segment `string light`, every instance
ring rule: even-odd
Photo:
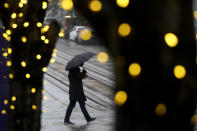
[[[6,53],[5,51],[3,54],[4,57],[7,57],[8,55],[7,51]]]
[[[1,114],[6,114],[6,110],[3,109],[1,112]]]
[[[108,59],[108,54],[104,52],[100,52],[97,56],[97,61],[101,63],[106,63],[107,62],[109,58]]]
[[[10,109],[13,110],[15,109],[15,106],[14,105],[10,105]]]
[[[40,60],[41,59],[41,55],[39,54],[37,54],[36,57],[36,59]]]
[[[33,87],[31,90],[31,93],[35,93],[36,91],[35,87],[34,89]]]
[[[73,1],[71,0],[61,0],[61,6],[64,10],[68,11],[72,10],[73,6]]]
[[[14,78],[14,75],[11,73],[9,73],[9,78],[12,79]]]
[[[12,101],[16,101],[16,97],[14,95],[11,99]]]
[[[48,38],[47,40],[46,38],[44,41],[45,44],[48,44],[49,42]]]
[[[25,22],[23,25],[24,27],[28,27],[29,26],[29,22]]]
[[[64,35],[64,30],[62,28],[61,31],[59,33],[59,37],[63,37]]]
[[[42,23],[41,22],[37,22],[37,27],[42,27]]]
[[[51,54],[53,55],[51,56],[56,57],[56,53],[55,52]]]
[[[89,40],[91,37],[92,36],[92,32],[91,31],[87,29],[84,29],[80,31],[80,36],[82,40]]]
[[[98,0],[93,0],[89,2],[89,9],[94,12],[99,12],[102,8],[102,3]]]
[[[43,108],[42,113],[46,113],[46,110],[44,109]]]
[[[8,104],[8,100],[6,98],[4,101],[5,106],[6,105]]]
[[[24,36],[22,36],[21,39],[22,42],[25,43],[27,42],[27,38]]]
[[[166,111],[167,109],[165,104],[158,104],[155,109],[155,113],[159,116],[162,116],[166,114]]]
[[[19,7],[22,8],[23,7],[23,3],[21,2],[19,2]]]
[[[130,25],[126,23],[122,23],[119,27],[118,29],[118,33],[121,37],[125,37],[129,35],[131,31],[131,29]]]
[[[165,36],[165,40],[166,44],[170,47],[174,47],[177,46],[178,42],[178,38],[175,34],[171,33],[167,33]]]
[[[11,54],[12,53],[12,49],[10,48],[8,48],[8,54]]]
[[[12,13],[11,18],[14,19],[17,17],[16,13]]]
[[[32,105],[32,109],[35,110],[37,109],[37,106],[36,105]]]
[[[23,13],[21,11],[18,15],[18,17],[21,17],[19,18],[23,17]]]
[[[48,31],[50,27],[51,26],[47,25],[42,28],[41,29],[41,33],[44,33]]]
[[[43,96],[43,99],[46,100],[49,98],[47,96]]]
[[[45,36],[43,34],[41,37],[41,40],[45,41],[43,40],[45,40]]]
[[[26,0],[21,0],[21,3],[26,4],[29,2]]]
[[[53,59],[50,59],[50,63],[55,63],[55,59],[51,58]]]
[[[196,114],[192,116],[191,121],[191,125],[193,125],[197,124],[197,114]]]
[[[12,33],[10,29],[7,29],[6,32],[7,35],[11,35]]]
[[[114,99],[115,103],[119,106],[123,105],[126,101],[127,99],[127,93],[124,91],[118,91],[115,96]]]
[[[197,11],[196,9],[193,13],[195,19],[197,20]]]
[[[181,79],[185,77],[186,73],[186,71],[184,67],[185,66],[180,65],[176,65],[174,68],[174,74],[177,79]]]
[[[24,61],[22,61],[21,64],[22,67],[26,67],[26,62]]]
[[[27,73],[26,76],[27,80],[28,79],[31,77],[29,73]]]
[[[45,2],[42,2],[42,9],[46,9],[47,7],[47,2],[43,1]]]
[[[17,28],[18,25],[15,23],[13,23],[12,26],[12,28],[15,28],[13,29]]]
[[[6,64],[6,66],[10,67],[12,65],[11,61],[7,61]]]
[[[125,8],[128,6],[130,1],[128,0],[116,0],[116,4],[120,7]]]
[[[44,72],[48,71],[47,70],[47,67],[43,67],[42,70]]]
[[[134,77],[139,75],[141,72],[141,68],[140,64],[136,63],[131,63],[133,64],[130,64],[129,68],[129,72],[131,76],[135,76]]]
[[[9,4],[8,3],[4,3],[4,7],[7,8],[9,8]]]

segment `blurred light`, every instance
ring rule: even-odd
[[[44,41],[45,44],[48,44],[49,42],[48,38],[47,40],[46,38]]]
[[[9,8],[9,4],[8,3],[4,3],[4,7],[7,8]]]
[[[6,38],[9,36],[5,33],[3,33],[3,37]]]
[[[61,0],[61,6],[64,10],[68,11],[72,10],[73,6],[73,1],[71,0]]]
[[[108,60],[108,54],[104,52],[100,52],[97,56],[97,58],[98,62],[103,63],[107,62]]]
[[[42,113],[46,113],[46,110],[44,109],[43,108]]]
[[[42,2],[42,9],[46,9],[47,7],[47,2],[43,1],[45,2]]]
[[[9,78],[12,79],[14,78],[14,75],[11,73],[9,73]]]
[[[6,32],[7,35],[11,35],[11,33],[12,33],[10,29],[7,29]]]
[[[43,34],[41,37],[41,40],[45,41],[43,40],[45,40],[45,36]]]
[[[55,59],[51,58],[53,59],[50,59],[50,63],[55,63]]]
[[[29,73],[27,73],[26,76],[27,80],[28,79],[31,77]]]
[[[37,27],[42,27],[42,23],[41,22],[37,22]]]
[[[36,88],[32,88],[31,91],[31,93],[35,93],[36,92]]]
[[[191,125],[196,125],[197,123],[197,114],[196,114],[192,116],[191,121]]]
[[[136,63],[131,63],[133,64],[130,64],[129,68],[129,72],[131,76],[135,76],[134,77],[139,75],[141,72],[141,68],[140,64]]]
[[[43,99],[46,100],[49,98],[47,96],[43,96]]]
[[[52,53],[52,56],[55,57],[56,57],[56,53]]]
[[[12,19],[15,19],[17,17],[16,13],[12,13],[11,16]]]
[[[197,32],[196,34],[196,41],[197,39]]]
[[[57,52],[57,49],[55,48],[54,47],[53,52]]]
[[[119,7],[126,8],[129,4],[129,0],[116,0],[116,2]]]
[[[22,8],[23,7],[23,3],[21,2],[19,2],[19,7]]]
[[[64,30],[62,28],[59,33],[59,37],[63,37],[64,35]]]
[[[15,106],[14,105],[10,105],[10,109],[13,110],[15,109]]]
[[[14,95],[11,99],[12,101],[16,101],[16,97]]]
[[[195,10],[193,14],[195,19],[197,20],[197,10]]]
[[[35,110],[37,109],[37,106],[36,105],[32,105],[32,109]]]
[[[166,114],[166,105],[164,104],[158,104],[155,109],[155,113],[159,116],[162,116]]]
[[[24,27],[28,27],[29,26],[29,22],[25,22],[23,25]]]
[[[36,59],[40,60],[41,59],[41,55],[39,54],[37,54],[36,57]]]
[[[11,61],[7,61],[6,64],[6,66],[10,67],[12,65]]]
[[[117,105],[120,106],[124,104],[126,102],[127,98],[127,93],[124,91],[118,91],[115,96],[114,100]]]
[[[12,53],[12,49],[10,48],[8,48],[8,54],[11,54]]]
[[[13,29],[17,28],[17,24],[15,23],[13,23],[12,26],[12,28],[15,28]]]
[[[41,29],[41,33],[44,33],[48,31],[50,27],[51,26],[47,25],[42,28]]]
[[[44,85],[46,85],[46,81],[44,79],[43,84]],[[44,91],[44,90],[43,89],[43,91]]]
[[[94,12],[97,12],[101,10],[102,8],[102,3],[98,0],[94,0],[90,1],[89,5],[89,9]]]
[[[178,42],[178,38],[175,34],[171,33],[167,33],[165,36],[165,41],[169,47],[173,47],[177,46]]]
[[[64,16],[67,18],[71,18],[71,16],[69,15]]]
[[[28,1],[26,0],[22,0],[20,1],[24,4],[27,4]]]
[[[131,31],[131,28],[129,24],[125,23],[124,23],[120,25],[118,30],[118,34],[122,37],[125,37],[129,35]]]
[[[18,17],[23,17],[23,13],[22,12],[18,14]]]
[[[4,57],[7,57],[8,55],[7,51],[6,53],[5,51],[3,54]]]
[[[181,79],[185,77],[186,73],[186,71],[184,67],[185,66],[180,65],[176,65],[174,68],[174,74],[177,79]]]
[[[22,36],[21,39],[22,42],[25,43],[27,42],[27,38],[24,36]]]
[[[24,61],[22,61],[21,64],[22,67],[26,67],[26,62]]]
[[[2,114],[6,114],[6,110],[3,109],[1,112]]]
[[[47,72],[47,67],[43,67],[42,70],[43,72]]]
[[[84,29],[80,31],[80,36],[82,40],[89,40],[92,36],[92,32],[91,31],[87,29]]]
[[[6,105],[8,104],[8,100],[6,98],[4,101],[5,106]]]

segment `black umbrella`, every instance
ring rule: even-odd
[[[87,61],[95,55],[95,54],[91,52],[87,52],[85,53],[79,54],[74,57],[73,59],[68,62],[66,66],[66,70],[69,70],[78,66],[82,64]]]

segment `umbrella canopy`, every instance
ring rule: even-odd
[[[68,62],[66,66],[66,70],[69,70],[78,66],[82,64],[87,61],[95,55],[95,54],[91,52],[87,52],[85,53],[79,54],[74,57],[73,58],[73,59]]]

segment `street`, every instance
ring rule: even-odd
[[[64,119],[67,107],[69,103],[69,97],[68,93],[69,89],[69,84],[67,76],[68,76],[68,71],[65,71],[65,67],[68,61],[73,57],[78,54],[85,52],[90,51],[97,54],[101,52],[108,52],[103,47],[99,46],[82,46],[70,41],[62,39],[59,39],[56,44],[57,53],[55,57],[55,63],[50,63],[47,71],[44,76],[44,86],[42,106],[42,124],[41,131],[79,131],[114,131],[115,113],[113,97],[113,90],[115,87],[113,65],[112,59],[109,55],[109,60],[105,63],[98,63],[96,55],[83,65],[88,73],[88,79],[83,80],[84,90],[87,99],[86,103],[87,109],[91,117],[96,117],[96,120],[88,124],[87,123],[82,113],[78,103],[73,110],[70,121],[76,124],[73,126],[64,125]]]

